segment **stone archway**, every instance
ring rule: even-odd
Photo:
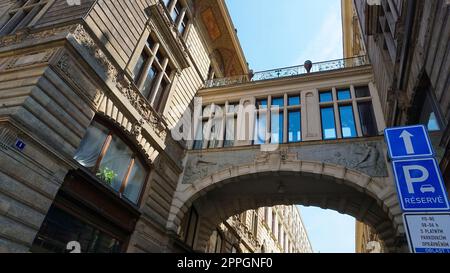
[[[193,248],[198,251],[204,251],[209,236],[216,226],[230,217],[246,210],[266,206],[300,204],[308,206],[315,206],[336,211],[353,216],[358,220],[373,227],[385,243],[387,249],[392,252],[403,251],[405,246],[403,223],[395,189],[388,177],[372,177],[362,172],[334,164],[313,161],[299,160],[283,152],[265,153],[251,163],[232,166],[204,176],[189,184],[181,184],[175,194],[171,209],[167,228],[172,231],[177,231],[180,224],[191,206],[195,206],[200,213],[200,221],[196,243]]]

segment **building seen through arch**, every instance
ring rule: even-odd
[[[449,179],[449,113],[448,50],[449,33],[444,26],[449,14],[448,1],[358,1],[342,0],[342,10],[345,58],[257,72],[249,68],[225,3],[221,0],[85,0],[74,6],[63,0],[20,1],[0,0],[0,252],[288,252],[313,252],[295,204],[315,206],[353,216],[358,220],[357,249],[362,252],[408,252],[405,232],[383,136],[386,127],[420,123],[428,126],[447,186]]]

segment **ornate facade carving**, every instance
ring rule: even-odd
[[[75,28],[74,25],[67,25],[65,26],[57,27],[49,29],[41,30],[43,31],[32,32],[29,28],[25,28],[16,32],[13,34],[5,36],[0,38],[0,47],[4,47],[22,43],[26,41],[33,40],[40,40],[44,39],[61,34],[68,33]]]
[[[79,25],[73,33],[74,38],[88,51],[90,55],[96,59],[98,64],[103,68],[106,78],[112,81],[112,82],[122,95],[124,95],[131,104],[139,113],[146,122],[151,126],[154,131],[161,139],[165,139],[167,135],[167,128],[163,120],[154,110],[148,102],[126,76],[115,67],[102,50],[87,32],[83,26]],[[62,66],[65,61],[61,60],[60,62]]]

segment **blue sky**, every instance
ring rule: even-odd
[[[343,58],[340,0],[225,0],[232,18],[249,65],[254,72],[302,64],[307,60],[317,62]],[[355,247],[354,236],[355,222],[354,218],[328,210],[301,207],[301,213],[315,252],[354,252]]]
[[[342,58],[343,53],[342,44],[340,0],[226,0],[232,18],[237,31],[243,49],[251,69],[258,71],[301,64],[308,59],[315,62]]]

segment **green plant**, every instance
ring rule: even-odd
[[[117,175],[114,170],[112,170],[106,167],[103,168],[100,168],[96,174],[98,178],[102,180],[106,183],[111,186],[112,183],[115,177],[116,179]]]

